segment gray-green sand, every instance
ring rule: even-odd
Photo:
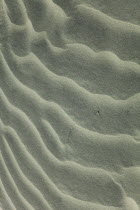
[[[134,210],[140,210],[140,0],[134,0],[48,0],[0,0],[0,210]]]

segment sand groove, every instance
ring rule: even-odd
[[[125,21],[110,14],[108,2],[99,1],[102,6],[98,5],[96,0],[88,0],[86,4],[84,0],[70,1],[65,4],[63,0],[56,1],[48,0],[0,0],[0,110],[0,203],[3,210],[26,210],[30,209],[47,210],[135,210],[139,209],[140,200],[140,114],[140,27],[135,17],[136,25],[129,19]]]

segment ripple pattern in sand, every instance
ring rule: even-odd
[[[111,0],[112,11],[109,10],[109,3],[102,1],[81,0],[73,1],[68,0],[66,5],[65,0],[0,0],[0,133],[0,202],[2,210],[134,210],[138,210],[140,205],[140,82],[140,27],[138,23],[139,17],[133,14],[133,21],[130,17],[124,21],[125,14],[121,15],[121,9],[116,12],[114,6],[118,9],[118,4]],[[133,2],[139,5],[136,0]]]

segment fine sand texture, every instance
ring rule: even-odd
[[[0,0],[0,210],[140,210],[140,205],[140,0]]]

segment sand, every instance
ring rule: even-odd
[[[139,210],[140,203],[140,70],[140,0],[134,0],[52,0],[0,0],[0,152],[0,209],[5,210]]]

